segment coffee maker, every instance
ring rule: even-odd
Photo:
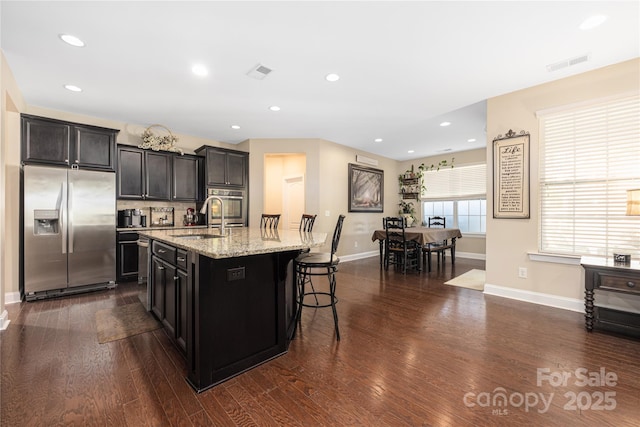
[[[188,214],[184,215],[184,219],[183,222],[185,226],[194,226],[198,224],[198,214],[196,214],[194,209],[193,208],[189,208],[187,209],[187,213]]]

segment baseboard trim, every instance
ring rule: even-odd
[[[379,252],[377,249],[376,251],[362,252],[362,253],[347,255],[339,256],[341,262],[346,262],[373,257],[377,257],[379,256]]]
[[[346,262],[373,257],[379,257],[379,250],[374,251],[364,252],[356,254],[344,255],[340,257],[341,262]],[[456,258],[462,258],[482,260],[486,260],[486,255],[484,254],[461,252],[456,251]]]
[[[6,330],[9,325],[10,321],[8,318],[8,313],[5,309],[0,316],[0,331],[2,330]]]
[[[21,292],[7,292],[9,293],[5,293],[5,304],[10,304],[17,303],[21,302],[20,293]]]
[[[571,298],[536,292],[488,284],[485,284],[484,290],[484,294],[512,299],[526,302],[558,308],[577,312],[584,313],[584,301],[580,299]]]

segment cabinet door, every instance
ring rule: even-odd
[[[165,317],[165,293],[166,271],[166,264],[155,256],[152,256],[152,268],[148,282],[151,287],[151,309],[159,320],[163,321]]]
[[[187,281],[188,277],[185,271],[178,269],[177,274],[178,278],[176,282],[177,288],[176,293],[177,297],[177,301],[176,305],[177,309],[176,341],[180,349],[186,353],[187,326]]]
[[[172,199],[183,201],[196,201],[199,197],[199,171],[201,158],[194,156],[183,156],[173,156],[173,190]]]
[[[244,154],[228,153],[226,165],[227,177],[226,183],[233,186],[244,187],[246,183],[245,177],[246,179],[247,156]]]
[[[102,130],[88,127],[78,126],[74,126],[75,138],[74,163],[81,167],[111,171],[115,170],[114,153],[115,155],[115,141],[116,135],[114,131],[108,130]]]
[[[146,187],[145,198],[149,200],[171,200],[171,172],[172,168],[171,155],[162,153],[150,152],[145,152],[145,175]]]
[[[210,186],[223,186],[227,185],[226,174],[226,167],[227,157],[226,153],[212,149],[207,149],[206,155],[207,185]]]
[[[138,279],[138,246],[136,241],[122,241],[118,240],[117,261],[117,280],[120,282],[134,280]],[[126,233],[129,234],[135,234],[137,237],[137,233]]]
[[[131,148],[119,146],[118,151],[117,180],[117,197],[120,199],[144,199],[144,151],[131,147]]]
[[[164,318],[162,321],[171,338],[175,338],[176,334],[177,312],[177,306],[178,298],[176,294],[177,290],[177,285],[178,279],[176,267],[163,262],[165,269],[164,271],[165,275],[165,292],[164,296],[165,300],[164,313]]]
[[[22,161],[25,163],[41,163],[67,166],[70,164],[71,144],[71,136],[72,138],[71,126],[62,122],[46,120],[28,116],[22,116]]]

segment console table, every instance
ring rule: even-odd
[[[629,295],[640,295],[640,261],[633,261],[629,264],[618,264],[609,258],[581,257],[581,264],[585,271],[585,325],[587,330],[591,331],[596,328],[640,337],[640,314],[634,312],[600,306],[596,306],[594,291],[597,289]]]

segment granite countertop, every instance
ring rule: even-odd
[[[140,227],[120,227],[116,228],[116,231],[127,231],[136,232],[141,231],[162,230],[166,230],[189,229],[205,229],[208,227],[205,225],[188,226],[180,225],[175,225],[173,226],[162,226]]]
[[[327,233],[307,233],[294,230],[268,230],[252,227],[227,228],[227,237],[215,238],[192,239],[175,236],[196,235],[219,235],[219,228],[202,228],[188,227],[188,229],[153,229],[147,228],[139,231],[140,234],[154,240],[158,240],[183,249],[193,251],[214,259],[238,257],[268,253],[282,252],[292,250],[301,250],[314,247],[319,247],[324,244],[327,237]]]

